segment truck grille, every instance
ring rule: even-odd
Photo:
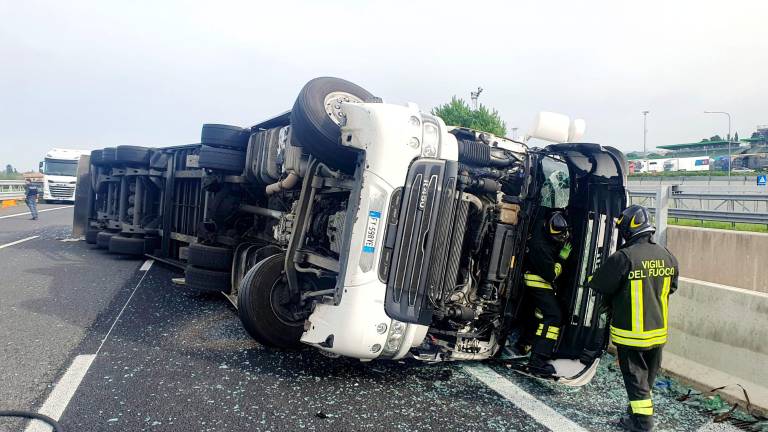
[[[414,162],[409,171],[403,191],[398,221],[395,225],[390,222],[388,229],[397,229],[391,252],[391,261],[388,266],[387,289],[385,308],[389,316],[400,321],[424,324],[430,324],[433,308],[428,299],[438,297],[446,280],[455,282],[456,275],[447,275],[446,270],[449,266],[453,272],[457,267],[451,260],[459,255],[449,250],[457,244],[461,248],[461,242],[455,242],[451,239],[457,231],[456,224],[456,214],[458,203],[456,185],[458,164],[450,161],[428,159]]]
[[[56,199],[73,199],[75,187],[67,185],[49,185],[49,189],[52,197]]]

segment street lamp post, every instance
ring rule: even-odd
[[[644,117],[644,124],[643,145],[643,157],[645,158],[647,155],[646,143],[647,139],[647,115],[651,111],[645,110],[642,113]]]
[[[732,164],[731,153],[731,114],[727,112],[719,111],[704,111],[704,113],[711,114],[725,114],[728,118],[728,138],[727,136],[728,142],[728,183],[730,186],[731,176],[731,168]]]

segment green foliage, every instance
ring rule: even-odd
[[[498,111],[480,104],[477,110],[473,110],[463,99],[453,96],[451,102],[437,107],[432,110],[432,114],[441,118],[447,125],[465,127],[491,133],[498,136],[506,136],[506,124],[500,117]]]
[[[23,179],[23,176],[14,168],[13,168],[11,164],[7,164],[4,171],[0,171],[0,180],[14,180]]]

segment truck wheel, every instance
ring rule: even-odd
[[[125,237],[121,235],[115,235],[110,239],[109,246],[109,252],[111,253],[124,255],[141,256],[145,253],[145,239],[143,238]]]
[[[103,165],[103,150],[94,150],[91,152],[90,159],[90,163],[95,166],[99,166]]]
[[[233,253],[231,248],[211,246],[197,243],[191,243],[188,249],[188,264],[199,267],[216,270],[230,271],[232,266]]]
[[[250,130],[235,126],[216,124],[205,124],[202,126],[201,139],[201,144],[216,147],[227,147],[243,151],[247,149],[248,142],[250,137]]]
[[[97,234],[97,238],[96,243],[97,247],[103,249],[108,249],[110,242],[111,238],[117,234],[116,232],[102,231]]]
[[[86,228],[85,237],[85,242],[88,244],[97,244],[97,238],[100,231],[95,229],[90,228]]]
[[[102,151],[102,160],[105,165],[111,164],[115,162],[115,154],[116,148],[110,147],[108,148],[104,148]]]
[[[134,146],[118,146],[115,151],[115,161],[118,163],[145,164],[149,163],[150,150],[149,148]]]
[[[226,292],[230,291],[230,281],[231,277],[229,272],[220,271],[207,269],[191,265],[187,265],[185,273],[185,285],[190,289],[201,292],[217,292],[222,291]]]
[[[345,114],[340,109],[340,102],[354,102],[359,103],[375,98],[370,92],[348,81],[342,79],[329,77],[321,77],[309,81],[301,90],[295,102],[291,112],[291,133],[292,139],[305,148],[318,159],[331,166],[350,172],[354,170],[357,152],[340,146],[340,123]]]
[[[294,320],[288,316],[285,306],[287,294],[287,283],[283,270],[285,254],[279,253],[264,259],[249,270],[240,284],[238,298],[238,313],[245,329],[256,341],[266,346],[278,348],[297,348],[301,346],[300,339],[303,332],[303,320]]]
[[[229,149],[219,148],[203,145],[200,151],[198,163],[199,167],[228,172],[237,173],[242,173],[245,166],[245,152]]]

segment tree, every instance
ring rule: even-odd
[[[13,175],[15,171],[11,164],[7,164],[5,170],[5,174],[11,176],[9,175]]]
[[[477,110],[472,110],[470,106],[463,99],[453,96],[449,103],[436,107],[431,111],[433,115],[440,117],[447,125],[465,127],[491,133],[498,136],[506,136],[506,123],[501,119],[497,110],[489,108],[481,104]]]
[[[739,137],[738,132],[735,132],[734,135],[734,137],[733,141],[735,142],[739,142]]]

